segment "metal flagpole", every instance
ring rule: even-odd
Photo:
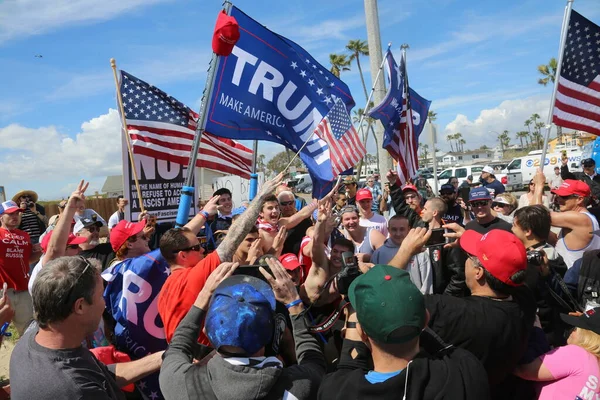
[[[258,181],[257,166],[258,152],[257,154],[258,148],[258,141],[254,139],[253,146],[253,158],[252,171],[250,180],[249,195],[249,201],[252,201],[256,196],[258,189]]]
[[[560,41],[559,44],[559,57],[558,59],[553,91],[551,99],[549,111],[545,128],[546,132],[544,140],[544,144],[540,161],[540,166],[543,172],[547,150],[552,124],[553,110],[554,108],[560,75],[562,68],[562,64],[564,48],[566,41],[567,32],[572,8],[573,0],[567,0],[567,4],[565,7],[565,11],[564,15]]]
[[[432,150],[433,158],[432,156],[433,165],[432,163],[433,168],[434,184],[434,192],[435,194],[439,193],[438,190],[439,185],[437,175],[437,166],[436,151],[437,133],[430,119],[428,118],[429,125],[430,129],[430,133],[432,145]]]
[[[210,73],[207,79],[207,85],[205,89],[200,109],[198,123],[195,134],[195,138],[189,160],[186,178],[183,186],[181,190],[181,194],[176,221],[176,227],[181,227],[185,225],[189,218],[189,212],[194,193],[193,181],[194,173],[202,136],[206,126],[208,105],[214,88],[216,74],[220,61],[220,56],[213,52],[209,69]],[[232,5],[229,1],[225,1],[224,6],[225,12],[230,15]]]
[[[410,101],[410,88],[408,79],[407,68],[407,59],[406,52],[409,47],[406,43],[400,46],[402,55],[401,57],[404,67],[403,73],[404,85],[404,91],[406,98],[406,130],[410,133],[410,140],[408,134],[406,136],[406,142],[408,145],[411,138],[414,140],[414,128],[412,116],[412,107]],[[408,164],[408,162],[412,162],[412,158],[409,157],[411,151],[407,151],[405,162]],[[407,182],[413,178],[412,176],[405,176]],[[400,135],[398,138],[398,149],[400,150],[401,146],[400,145]],[[400,160],[397,160],[398,162],[397,168],[400,169]],[[407,173],[410,172],[407,164]],[[417,168],[418,166],[418,158],[417,160]]]
[[[130,137],[128,132],[125,113],[120,89],[119,80],[117,75],[117,71],[116,62],[114,58],[110,58],[110,63],[113,70],[117,94],[117,98],[121,119],[123,134],[125,135],[131,167],[132,172],[134,179],[137,194],[141,212],[145,212],[142,196],[136,169],[135,166]],[[127,177],[123,180],[129,182],[129,177]]]

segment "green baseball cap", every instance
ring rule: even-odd
[[[351,285],[348,292],[350,301],[357,313],[358,320],[364,332],[375,341],[384,344],[395,344],[404,343],[418,336],[425,326],[426,318],[426,310],[423,295],[412,282],[407,271],[387,265],[376,265],[366,273],[356,278]]]

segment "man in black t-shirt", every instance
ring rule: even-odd
[[[463,226],[463,214],[462,207],[456,202],[457,198],[457,192],[455,187],[451,184],[443,184],[440,189],[440,198],[445,202],[447,206],[447,210],[441,218],[447,223],[454,222],[459,224],[459,225]]]
[[[466,224],[465,229],[470,230],[474,230],[480,234],[484,234],[494,229],[505,230],[503,231],[512,232],[512,225],[494,215],[491,208],[492,196],[486,187],[478,187],[471,190],[469,196],[469,203],[475,219]]]
[[[301,242],[306,234],[307,229],[313,225],[312,223],[311,216],[301,221],[294,227],[288,228],[287,233],[287,237],[284,243],[282,254],[290,253],[299,254]],[[290,217],[297,213],[295,197],[293,193],[289,191],[282,191],[278,196],[279,203],[282,217]]]
[[[536,304],[530,291],[522,285],[526,275],[527,259],[525,247],[514,234],[495,229],[483,235],[471,230],[465,231],[459,241],[460,247],[469,255],[465,265],[465,278],[472,296],[461,298],[444,295],[425,295],[425,304],[431,316],[428,326],[446,342],[470,351],[480,359],[486,368],[493,397],[500,399],[514,398],[514,386],[509,384],[511,372],[524,354],[535,317]]]
[[[102,221],[89,218],[81,218],[75,225],[72,232],[77,236],[86,238],[87,242],[80,244],[79,247],[83,250],[78,254],[86,258],[93,258],[99,260],[102,266],[102,270],[107,269],[112,261],[115,257],[115,254],[110,244],[111,243],[100,243],[99,238],[99,233],[100,229],[103,225]]]

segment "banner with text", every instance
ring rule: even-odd
[[[145,210],[156,217],[158,222],[174,222],[177,215],[181,191],[187,172],[187,167],[175,163],[138,154],[134,154],[134,160]],[[125,218],[130,221],[137,221],[141,210],[126,144],[123,137],[122,153],[124,189],[123,195],[129,202],[126,212]],[[197,187],[195,191],[190,209],[190,217],[196,215]]]

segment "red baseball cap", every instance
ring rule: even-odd
[[[125,220],[120,221],[110,232],[110,240],[111,246],[116,253],[122,245],[126,242],[129,237],[136,235],[143,230],[146,224],[146,220],[145,219],[137,223],[130,222]]]
[[[87,238],[78,236],[76,236],[72,233],[70,233],[68,237],[67,244],[68,245],[78,245],[87,242]],[[51,230],[43,236],[42,240],[40,244],[44,253],[46,253],[49,242],[54,231],[55,230]]]
[[[301,267],[301,265],[298,258],[295,254],[291,253],[288,253],[281,256],[280,256],[279,260],[285,269],[288,270],[292,271],[300,267]]]
[[[212,42],[212,47],[215,54],[222,56],[228,56],[232,51],[240,36],[239,26],[235,18],[226,14],[223,10],[218,16],[215,27]]]
[[[414,191],[418,194],[419,193],[417,187],[411,184],[407,184],[403,186],[402,191],[404,192],[408,190]]]
[[[357,191],[356,196],[356,201],[367,200],[372,200],[373,198],[371,191],[367,189],[361,189]]]
[[[526,269],[527,263],[526,249],[516,236],[507,231],[494,229],[483,235],[473,230],[466,230],[461,237],[459,241],[460,247],[469,254],[477,257],[485,269],[498,280],[510,286],[520,286],[520,284],[515,284],[510,278],[516,273]]]
[[[585,183],[581,181],[577,180],[566,179],[557,189],[554,189],[550,192],[559,196],[563,196],[576,195],[580,197],[590,197],[591,193],[590,187]]]

